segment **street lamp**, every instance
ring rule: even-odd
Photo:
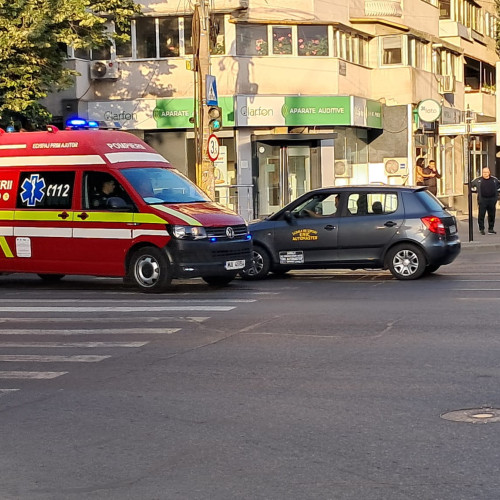
[[[471,188],[473,171],[472,173],[472,164],[470,156],[470,137],[472,117],[472,113],[468,104],[465,115],[466,147],[466,162],[468,182],[468,226],[469,242],[473,242],[473,235],[472,192]]]

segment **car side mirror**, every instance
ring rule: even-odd
[[[287,210],[288,211],[285,211],[283,215],[284,219],[288,222],[291,222],[293,220],[293,216],[291,211]]]

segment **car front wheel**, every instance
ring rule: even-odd
[[[268,273],[270,268],[271,260],[268,252],[262,248],[258,246],[254,246],[253,250],[252,263],[250,267],[241,272],[241,277],[246,280],[259,280],[264,278]]]
[[[400,280],[412,280],[420,278],[424,274],[426,267],[426,260],[424,254],[418,247],[411,245],[398,245],[389,251],[387,259],[387,266],[394,277]]]
[[[143,291],[155,293],[161,292],[167,289],[171,282],[172,277],[169,268],[167,259],[163,252],[159,249],[151,246],[142,248],[136,251],[132,256],[130,264],[127,282],[131,282]]]

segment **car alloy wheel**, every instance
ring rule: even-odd
[[[418,279],[425,272],[426,262],[422,251],[413,245],[398,245],[389,252],[388,259],[388,267],[395,278],[402,280],[407,280]]]

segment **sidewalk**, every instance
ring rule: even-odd
[[[487,218],[485,219],[486,233],[484,236],[480,234],[477,221],[477,211],[473,211],[473,241],[469,242],[469,220],[467,214],[460,214],[456,215],[458,226],[458,231],[462,246],[462,251],[500,251],[500,209],[497,209],[495,224],[495,230],[498,233],[493,235],[487,233]]]

